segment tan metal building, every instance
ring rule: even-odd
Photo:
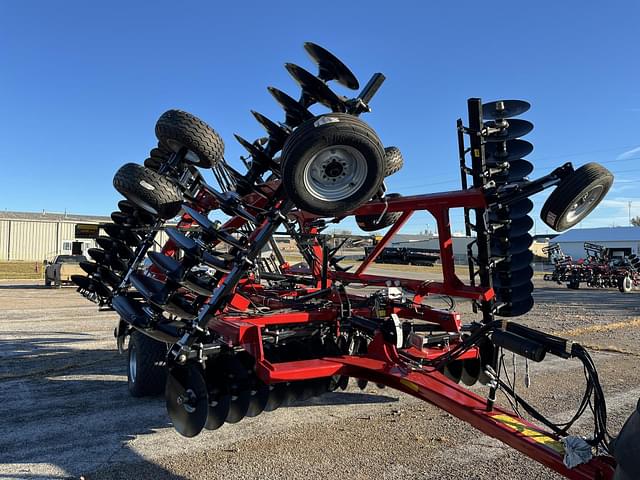
[[[111,222],[110,218],[105,216],[95,216],[45,212],[38,213],[30,212],[16,212],[2,211],[0,215],[0,261],[35,261],[52,260],[57,254],[70,253],[72,241],[82,241],[84,249],[96,246],[92,239],[76,239],[76,224],[96,224]],[[162,231],[157,238],[158,243],[163,244],[167,238]]]

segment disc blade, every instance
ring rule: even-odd
[[[355,76],[348,67],[334,55],[322,47],[312,42],[305,42],[304,47],[313,60],[318,64],[319,70],[318,77],[325,81],[335,80],[342,85],[350,89],[355,90],[359,89],[359,82]]]
[[[238,358],[234,355],[223,355],[220,359],[220,368],[225,379],[231,399],[229,410],[226,420],[229,423],[236,423],[246,416],[251,398],[251,393],[247,371]]]
[[[530,142],[520,139],[514,139],[503,142],[489,143],[485,144],[485,160],[489,166],[493,166],[497,163],[509,162],[520,159],[530,154],[533,150],[533,146]]]
[[[500,237],[496,236],[491,239],[491,252],[493,256],[510,255],[514,255],[528,250],[533,242],[533,237],[528,234],[517,236]]]
[[[458,360],[447,363],[444,367],[443,374],[449,379],[456,383],[460,382],[462,375],[462,366],[463,362]]]
[[[257,164],[264,165],[266,166],[271,164],[272,162],[271,158],[264,152],[264,150],[249,142],[242,137],[236,134],[233,135],[239,143],[244,147],[251,156],[253,160]]]
[[[188,215],[205,230],[213,233],[217,230],[215,224],[204,214],[187,205],[183,205],[184,212]]]
[[[478,380],[481,373],[482,369],[480,358],[474,359],[466,359],[462,361],[462,365],[461,378],[462,383],[468,386],[473,386]]]
[[[486,120],[492,120],[503,119],[517,116],[529,110],[531,105],[528,102],[520,100],[497,100],[499,101],[489,102],[482,105],[482,117]]]
[[[237,355],[248,373],[251,392],[251,397],[248,409],[246,415],[248,417],[254,417],[263,412],[269,399],[270,388],[257,377],[255,370],[255,358],[246,352],[239,352]]]
[[[122,200],[118,202],[118,206],[119,210],[126,214],[132,214],[136,211],[136,207],[133,203],[128,200]]]
[[[532,296],[528,296],[526,299],[519,301],[505,304],[497,308],[496,315],[506,317],[513,317],[522,315],[528,312],[532,309],[534,304],[534,300]]]
[[[185,366],[174,367],[168,372],[165,393],[167,410],[175,429],[182,435],[186,437],[193,437],[200,433],[207,422],[208,408],[208,396],[206,384],[200,367],[193,364],[189,364]]]
[[[531,294],[534,288],[533,284],[530,280],[529,282],[523,284],[515,287],[502,287],[496,291],[496,296],[498,301],[505,302],[520,302],[526,300]]]
[[[144,297],[150,302],[162,307],[166,305],[169,297],[173,290],[165,283],[141,273],[136,272],[130,276],[130,280],[133,287]]]
[[[533,269],[530,265],[520,270],[502,271],[495,271],[492,277],[494,288],[507,287],[515,287],[529,282],[533,276]]]
[[[149,252],[148,257],[155,266],[174,281],[180,281],[186,272],[182,263],[174,258],[163,254],[159,252]]]
[[[176,246],[185,252],[185,254],[192,256],[199,256],[201,250],[197,243],[192,239],[188,237],[182,232],[175,228],[168,228],[164,231],[170,239],[176,244]]]
[[[308,120],[314,117],[314,116],[305,106],[282,91],[274,87],[268,87],[268,90],[274,98],[285,111],[285,123],[291,127],[295,127]]]
[[[495,221],[501,219],[514,219],[522,217],[528,214],[533,208],[533,202],[528,198],[497,208],[493,209],[492,210],[489,215],[490,220]]]
[[[258,112],[251,110],[251,112],[254,117],[263,127],[269,135],[269,141],[272,145],[273,152],[281,149],[289,135],[286,130],[268,118]]]
[[[361,389],[359,390],[363,390],[367,387],[368,383],[368,380],[358,378],[357,381],[357,386]]]
[[[530,249],[525,251],[514,255],[507,256],[504,260],[497,262],[495,266],[495,270],[501,272],[507,272],[524,269],[529,266],[530,266],[533,261],[533,253]]]
[[[286,383],[277,383],[269,386],[269,394],[267,402],[264,407],[264,411],[270,412],[280,407],[285,402],[287,394],[287,387]]]
[[[518,119],[508,119],[509,126],[508,127],[500,131],[487,136],[486,139],[487,142],[502,142],[524,136],[533,130],[533,124],[527,121]]]
[[[219,356],[207,362],[206,375],[206,380],[208,392],[208,414],[205,428],[209,430],[214,430],[219,428],[224,424],[228,414],[232,396],[228,394],[224,378],[218,362]]]
[[[121,240],[128,245],[132,246],[136,246],[140,243],[141,239],[139,236],[127,228],[122,227],[118,225],[112,224],[103,224],[102,227],[109,236],[117,239]]]
[[[339,98],[330,88],[317,77],[298,65],[287,63],[285,67],[294,80],[299,84],[303,91],[303,98],[307,98],[306,102],[303,99],[302,103],[307,105],[315,101],[335,111],[342,112],[346,112],[346,107],[344,101]]]
[[[521,181],[531,173],[534,168],[531,163],[525,160],[517,160],[510,162],[508,169],[503,173],[497,173],[491,176],[497,183],[509,183]]]
[[[88,274],[93,274],[97,272],[99,267],[97,263],[85,261],[81,261],[79,264],[80,268]]]

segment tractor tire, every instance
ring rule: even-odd
[[[158,120],[155,127],[156,136],[163,146],[167,146],[172,152],[177,152],[183,147],[189,149],[185,159],[194,165],[205,168],[211,168],[222,160],[224,153],[224,143],[220,136],[206,123],[189,113],[179,110],[167,110]]]
[[[403,157],[401,152],[398,147],[393,146],[391,147],[386,147],[385,150],[384,160],[385,162],[385,170],[384,177],[388,177],[399,171],[403,166]]]
[[[379,191],[384,179],[385,166],[384,161],[384,149],[375,131],[359,118],[344,113],[332,113],[310,119],[302,124],[292,133],[283,146],[281,158],[282,183],[286,194],[300,210],[323,216],[338,216],[354,210],[369,200]]]
[[[393,225],[401,216],[403,212],[387,212],[382,215],[356,215],[356,222],[361,230],[368,232],[376,231]],[[401,196],[399,193],[387,194],[385,198],[397,198]]]
[[[138,331],[134,331],[131,335],[128,347],[128,387],[130,394],[134,397],[154,396],[162,394],[165,389],[167,370],[166,365],[167,345],[151,338]]]
[[[621,293],[630,293],[633,289],[633,283],[632,279],[628,276],[623,276],[625,277],[620,277],[618,280],[618,288]]]
[[[610,188],[613,182],[613,175],[607,169],[596,163],[588,163],[579,168],[563,180],[550,195],[542,207],[540,216],[544,223],[557,231],[563,231],[575,225],[587,216],[602,200]]]
[[[180,212],[183,199],[180,189],[168,178],[138,164],[128,163],[121,167],[116,173],[113,180],[113,184],[116,190],[141,209],[166,220],[174,217]]]

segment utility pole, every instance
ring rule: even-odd
[[[632,202],[630,201],[628,201],[628,211],[629,223],[630,227],[632,225],[631,220],[631,208]]]

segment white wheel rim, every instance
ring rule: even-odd
[[[314,155],[304,168],[303,175],[303,182],[306,189],[317,198],[324,201],[339,201],[349,197],[359,190],[363,185],[367,176],[367,164],[364,156],[360,151],[353,147],[345,145],[334,145],[336,146],[325,147]]]
[[[581,219],[584,215],[590,211],[594,204],[600,198],[603,187],[602,185],[596,185],[588,191],[575,202],[567,212],[566,217],[567,221],[571,223]]]

